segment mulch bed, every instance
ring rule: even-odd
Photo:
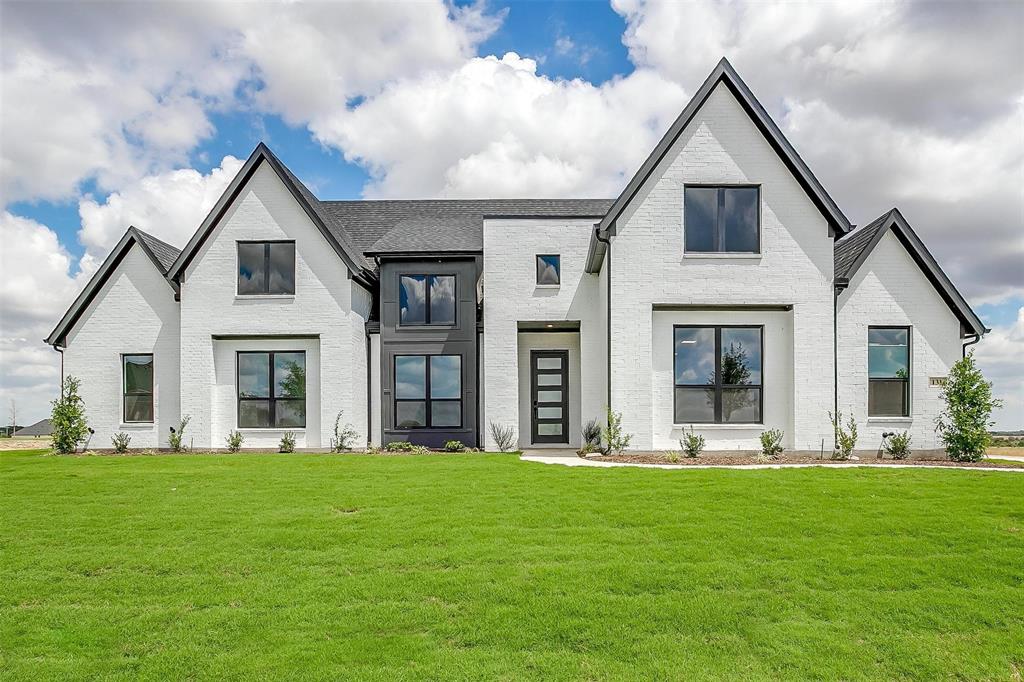
[[[761,461],[754,455],[745,454],[727,455],[702,455],[696,458],[687,458],[681,454],[678,461],[672,462],[662,453],[624,453],[619,455],[586,455],[586,459],[611,462],[675,465],[682,467],[696,465],[734,465],[777,464],[808,464],[831,465],[856,464],[939,466],[963,468],[974,468],[978,467],[1015,469],[1024,467],[1019,463],[1012,463],[987,460],[976,462],[957,462],[946,459],[909,459],[901,460],[870,458],[843,460],[820,459],[813,457],[786,456],[774,461]]]

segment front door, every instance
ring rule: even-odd
[[[531,419],[532,443],[568,443],[568,350],[532,350],[531,355],[531,398],[532,402]]]

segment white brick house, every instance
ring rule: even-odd
[[[198,448],[221,448],[229,431],[241,430],[247,447],[272,448],[290,430],[302,448],[329,448],[337,414],[357,432],[357,445],[406,440],[437,446],[450,439],[493,449],[490,423],[514,427],[521,447],[579,447],[583,423],[619,411],[636,450],[675,448],[683,429],[704,433],[711,450],[754,450],[763,429],[782,429],[788,449],[815,451],[833,444],[828,412],[838,409],[858,420],[864,450],[876,450],[884,432],[910,430],[916,450],[937,448],[934,425],[941,379],[969,345],[987,331],[896,209],[855,230],[725,59],[718,65],[621,194],[614,200],[480,200],[320,201],[261,143],[182,251],[131,227],[46,341],[64,354],[64,372],[80,378],[95,447],[106,447],[114,432],[129,432],[135,447],[167,447],[170,430],[184,414],[191,418],[185,440]]]

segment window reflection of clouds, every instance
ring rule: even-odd
[[[700,384],[705,383],[709,374],[713,377],[715,369],[715,341],[713,328],[676,328],[675,333],[675,383],[680,384]]]
[[[426,277],[421,275],[407,275],[400,277],[400,322],[405,323],[426,323]]]
[[[426,397],[425,370],[425,356],[399,356],[395,358],[396,373],[395,384],[396,398],[403,399],[421,399]]]
[[[455,324],[455,276],[431,276],[430,281],[430,323],[435,324]]]

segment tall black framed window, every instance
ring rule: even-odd
[[[688,253],[760,253],[760,188],[756,186],[685,186],[684,191],[684,251]]]
[[[237,351],[238,428],[304,428],[306,424],[306,367],[304,351]]]
[[[456,277],[452,275],[411,275],[399,275],[399,304],[400,308],[399,321],[401,325],[454,325],[456,320]]]
[[[910,343],[911,331],[910,327],[870,326],[868,330],[868,374],[869,380],[868,403],[868,416],[886,416],[905,417],[909,416],[910,375]]]
[[[763,326],[674,326],[674,423],[761,423],[763,419]]]
[[[394,361],[395,429],[435,428],[462,428],[462,390],[461,355],[396,355]]]
[[[291,241],[265,241],[255,242],[239,241],[237,245],[237,260],[238,264],[237,281],[237,295],[287,295],[295,293],[295,243]]]
[[[123,380],[123,423],[154,423],[154,369],[153,354],[123,354],[122,358]]]
[[[536,255],[537,284],[545,286],[556,286],[560,284],[560,255]]]

